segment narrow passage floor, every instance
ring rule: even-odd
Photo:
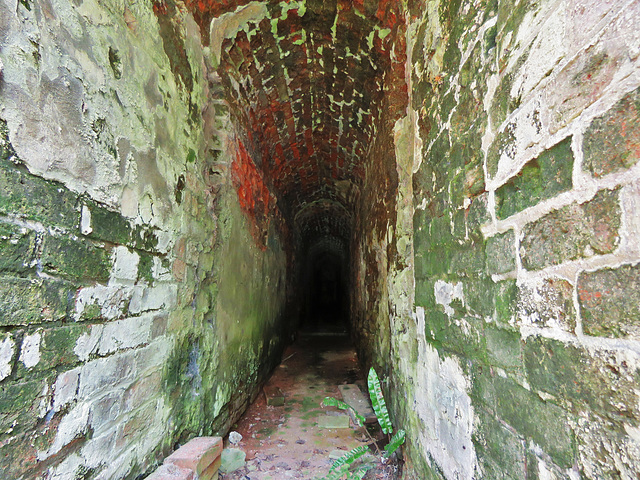
[[[338,385],[360,383],[364,386],[364,377],[358,365],[356,354],[347,335],[332,333],[302,333],[296,342],[283,354],[283,360],[267,383],[267,391],[279,387],[284,397],[284,406],[268,406],[265,394],[261,393],[233,429],[242,435],[242,440],[235,446],[248,454],[245,466],[231,473],[221,474],[221,480],[247,480],[316,479],[324,477],[328,472],[334,459],[355,447],[366,444],[370,439],[363,427],[352,426],[345,428],[322,428],[320,424],[340,420],[337,415],[343,415],[333,407],[322,407],[321,402],[327,395],[341,399]],[[388,466],[385,471],[370,471],[365,478],[376,479],[391,479],[396,477],[390,471],[396,467]],[[227,437],[225,447],[230,442]]]

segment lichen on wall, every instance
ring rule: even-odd
[[[418,115],[415,133],[423,147],[413,176],[414,218],[415,297],[420,344],[415,367],[404,366],[405,384],[418,383],[412,409],[407,407],[408,453],[419,478],[634,478],[640,462],[636,437],[638,392],[633,383],[639,372],[632,293],[621,285],[634,286],[638,249],[626,240],[637,234],[637,215],[628,206],[637,204],[637,149],[629,125],[635,125],[639,38],[631,20],[639,15],[636,2],[586,2],[464,1],[450,2],[409,2],[408,50],[411,54],[411,103]],[[431,443],[433,425],[456,425],[432,395],[441,390],[460,393],[463,424],[471,428],[455,437],[472,439],[462,456],[463,441],[447,445],[446,438]],[[429,354],[459,367],[447,377],[461,379],[457,387],[423,382]],[[620,136],[612,143],[604,135]]]
[[[12,478],[132,478],[150,471],[175,445],[197,435],[224,434],[278,359],[286,336],[274,342],[272,331],[280,331],[286,282],[280,282],[285,263],[277,232],[268,231],[269,245],[257,246],[249,224],[239,205],[228,166],[235,157],[235,135],[225,99],[212,93],[221,88],[207,76],[213,70],[196,21],[175,2],[9,2],[0,3],[0,328],[0,470]],[[253,262],[237,277],[228,251],[231,240],[246,246],[237,254]],[[240,297],[247,309],[228,307]],[[273,271],[273,282],[260,281]]]

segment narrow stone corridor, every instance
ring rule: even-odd
[[[190,442],[204,450],[211,479],[221,438],[238,429],[250,458],[240,477],[311,475],[329,465],[325,453],[360,441],[355,430],[317,432],[311,419],[322,413],[317,398],[357,375],[353,350],[341,350],[348,337],[362,368],[377,371],[393,422],[407,432],[401,458],[403,480],[638,480],[640,459],[640,0],[0,0],[0,478],[11,480],[144,480]],[[285,392],[285,406],[261,406],[262,386],[269,378]],[[349,337],[298,335],[297,331],[332,330],[339,326]]]

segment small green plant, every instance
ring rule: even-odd
[[[354,462],[369,451],[368,446],[360,446],[351,450],[335,461],[327,475],[319,480],[361,480],[367,472],[375,467],[370,463],[364,463],[354,467]],[[381,429],[383,433],[389,436],[393,433],[393,428],[386,405],[378,376],[373,366],[369,371],[368,380],[369,393],[373,409]],[[360,426],[364,424],[365,418],[357,413],[353,407],[344,402],[333,397],[327,397],[322,401],[321,406],[332,406],[352,412],[356,423]],[[405,442],[406,432],[402,429],[398,429],[384,448],[383,459],[387,459]],[[375,442],[370,437],[372,443],[375,447]]]

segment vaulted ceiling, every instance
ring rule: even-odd
[[[212,36],[204,41],[216,37],[215,28],[227,28],[220,46],[219,70],[234,119],[242,132],[241,145],[273,195],[282,214],[303,235],[348,235],[354,209],[361,197],[369,149],[377,132],[386,90],[399,88],[392,83],[404,79],[404,40],[403,19],[399,15],[399,2],[387,0],[326,0],[249,2],[245,0],[188,0],[187,4],[204,32],[209,32],[213,20]],[[229,18],[244,16],[246,23],[237,22],[236,29],[229,33]],[[246,15],[250,8],[258,14]]]

